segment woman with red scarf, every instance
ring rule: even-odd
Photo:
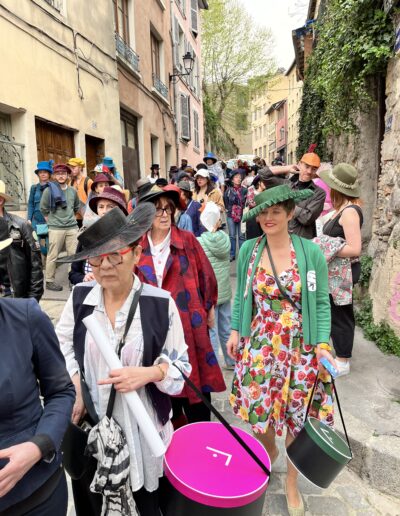
[[[239,250],[245,240],[245,235],[241,230],[241,221],[246,199],[247,189],[241,186],[242,180],[242,171],[239,169],[234,169],[231,174],[229,184],[224,193],[224,201],[227,212],[227,219],[229,235],[231,241],[230,262],[235,259],[236,254],[237,240],[238,242]]]

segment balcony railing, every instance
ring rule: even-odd
[[[115,33],[116,43],[116,47],[118,56],[122,57],[130,66],[133,70],[139,73],[139,56],[135,52],[124,40],[118,33]]]
[[[167,86],[163,83],[157,75],[153,74],[153,85],[154,87],[164,98],[168,100],[168,90]]]

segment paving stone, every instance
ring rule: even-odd
[[[282,476],[277,474],[272,473],[270,479],[267,490],[267,493],[271,493],[282,492],[283,491]]]
[[[338,498],[333,497],[329,496],[309,496],[307,499],[307,504],[310,515],[327,516],[348,516],[349,514],[348,510],[345,504]]]
[[[310,482],[304,477],[300,475],[299,474],[298,487],[299,485],[299,490],[302,494],[307,495],[320,495],[324,493],[324,490],[316,486]]]
[[[263,510],[263,516],[288,516],[289,514],[287,508],[287,504],[285,495],[281,494],[267,494]]]
[[[367,509],[371,508],[370,504],[367,501],[359,489],[357,489],[352,486],[340,486],[336,488],[336,492],[340,494],[340,495],[352,508],[357,509]]]

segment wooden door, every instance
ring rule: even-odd
[[[104,140],[94,137],[85,134],[86,156],[86,165],[87,175],[93,179],[95,174],[93,173],[94,169],[97,164],[101,163],[104,156]]]
[[[66,163],[71,158],[75,156],[74,139],[74,135],[73,131],[47,122],[36,118],[35,123],[38,161],[41,161],[53,159],[55,163]]]

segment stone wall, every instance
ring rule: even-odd
[[[400,337],[400,148],[398,144],[400,137],[400,61],[394,57],[389,64],[386,80],[386,101],[385,134],[382,142],[381,173],[379,178],[376,204],[374,214],[372,238],[369,245],[368,252],[374,259],[370,289],[370,294],[373,301],[373,313],[375,322],[387,321]]]

